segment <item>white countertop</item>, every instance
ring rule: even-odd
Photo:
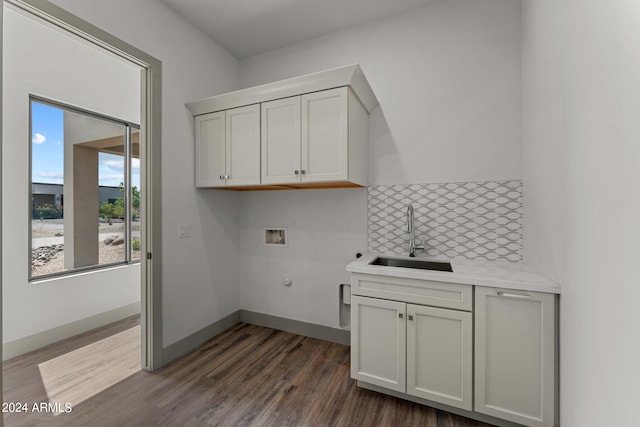
[[[395,255],[377,254],[369,253],[347,265],[347,271],[354,273],[373,274],[378,275],[400,277],[414,279],[466,284],[526,291],[561,294],[560,286],[521,263],[502,261],[493,261],[451,260],[440,258],[417,257],[412,258]],[[451,263],[453,272],[447,272],[406,268],[369,265],[377,256],[418,260],[448,261]]]

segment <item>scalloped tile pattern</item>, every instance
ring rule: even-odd
[[[368,187],[368,251],[408,255],[408,235],[406,231],[406,208],[409,203],[413,203],[416,238],[424,240],[427,255],[437,257],[497,260],[505,260],[517,262],[522,260],[522,182],[518,180],[504,181],[395,185],[377,185]]]

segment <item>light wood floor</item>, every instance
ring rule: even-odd
[[[73,406],[72,412],[56,415],[39,413],[5,414],[5,426],[114,426],[118,427],[165,426],[187,427],[198,426],[372,426],[485,427],[489,425],[413,403],[358,388],[349,377],[349,347],[246,324],[239,325],[209,341],[194,352],[154,373],[138,371],[115,384]],[[47,395],[39,366],[74,351],[135,327],[139,321],[133,318],[65,341],[4,363],[4,402],[47,402]],[[86,393],[82,390],[92,390],[91,379],[85,378],[83,383],[73,382],[73,399]],[[58,381],[70,375],[68,367],[56,366],[56,370],[62,369],[65,373],[55,380],[56,387],[62,391],[65,386]]]

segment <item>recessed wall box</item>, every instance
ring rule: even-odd
[[[264,246],[271,246],[288,247],[287,227],[264,227]]]

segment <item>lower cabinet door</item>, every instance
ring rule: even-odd
[[[554,370],[555,344],[554,326],[555,308],[555,297],[551,294],[507,290],[475,286],[475,293],[475,411],[532,427],[553,426],[555,422],[554,404],[555,400]]]
[[[406,325],[405,321],[406,313],[406,304],[400,302],[356,296],[352,296],[351,303],[351,375],[354,379],[404,393],[406,389]]]
[[[472,313],[424,306],[407,304],[407,394],[467,410],[472,410]]]

